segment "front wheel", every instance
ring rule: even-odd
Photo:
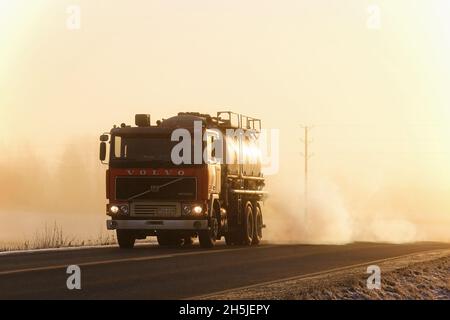
[[[116,230],[118,244],[121,249],[131,249],[134,247],[136,239],[134,233],[129,230]]]
[[[204,230],[200,231],[198,235],[199,237],[200,246],[204,248],[209,248],[213,247],[218,236],[218,223],[216,218],[212,218],[210,222],[210,225],[209,230]]]

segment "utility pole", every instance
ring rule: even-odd
[[[304,153],[303,151],[302,155],[304,158],[304,211],[305,217],[307,217],[308,211],[308,163],[313,154],[310,154],[309,149],[309,144],[313,142],[309,138],[309,131],[314,127],[310,126],[301,126],[304,130],[304,138],[300,140],[302,140],[304,147]]]

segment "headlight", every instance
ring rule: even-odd
[[[197,214],[197,215],[202,213],[203,209],[202,206],[197,205],[192,208],[192,213]]]
[[[110,213],[115,215],[117,214],[128,215],[129,211],[129,206],[126,204],[120,204],[118,205],[112,205],[109,207],[109,211]]]
[[[203,205],[198,203],[184,203],[182,206],[182,213],[184,216],[195,215],[199,215],[203,213]]]
[[[111,205],[113,206],[110,206],[109,211],[114,214],[117,214],[119,211],[119,207],[115,205]]]

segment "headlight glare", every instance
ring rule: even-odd
[[[204,209],[203,210],[203,205],[200,203],[185,203],[183,204],[182,205],[182,213],[184,216],[195,215],[199,215],[203,213]]]
[[[115,205],[111,205],[113,206],[110,206],[109,211],[114,214],[117,214],[119,211],[119,207]]]
[[[192,211],[193,213],[199,215],[197,214],[201,214],[203,210],[202,206],[198,205],[196,205],[192,207]]]

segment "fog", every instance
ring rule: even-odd
[[[325,153],[322,143],[316,140],[316,154],[310,160],[310,170],[307,211],[305,208],[303,159],[297,148],[289,148],[301,137],[301,129],[296,135],[290,130],[288,135],[282,135],[283,142],[280,154],[280,169],[278,173],[267,178],[268,197],[265,203],[264,213],[266,226],[264,238],[272,243],[308,243],[321,244],[325,243],[342,244],[357,241],[370,241],[400,243],[418,241],[450,241],[450,207],[447,195],[447,180],[435,176],[432,160],[424,168],[418,167],[411,168],[411,161],[421,155],[416,153],[401,157],[397,153],[392,153],[393,161],[383,164],[372,153],[363,153],[348,167],[348,156]],[[0,163],[0,180],[2,184],[0,212],[0,242],[11,242],[29,239],[49,225],[55,223],[62,228],[65,235],[80,240],[94,239],[105,232],[105,190],[104,175],[106,167],[98,161],[98,137],[86,135],[73,138],[57,152],[49,153],[25,143],[20,147],[21,153],[14,148],[8,149],[8,157],[3,157]]]
[[[96,239],[104,231],[105,209],[105,188],[104,167],[99,162],[97,153],[98,145],[96,137],[90,136],[81,136],[69,140],[65,146],[57,150],[48,148],[37,148],[26,142],[22,141],[13,147],[4,147],[3,155],[0,159],[0,180],[2,184],[0,196],[0,217],[3,221],[0,225],[0,242],[12,242],[28,240],[32,238],[46,227],[56,223],[62,229],[66,236],[80,240]]]
[[[309,180],[307,203],[305,199],[303,175],[295,176],[294,172],[302,168],[301,164],[287,163],[279,174],[268,179],[269,196],[266,202],[265,219],[265,238],[274,243],[304,243],[321,244],[325,243],[342,244],[358,241],[401,243],[420,241],[450,241],[450,208],[448,198],[448,183],[434,176],[432,164],[427,170],[407,171],[411,163],[395,161],[398,166],[394,169],[385,164],[373,165],[378,160],[369,159],[374,155],[366,154],[363,163],[365,170],[361,169],[361,165],[353,162],[350,167],[334,168],[334,173],[321,171],[312,158],[309,165],[313,167]],[[336,156],[327,155],[327,160],[332,163],[339,162]],[[420,154],[412,153],[409,158],[421,156]],[[299,162],[303,160],[299,156]]]
[[[428,240],[450,241],[450,132],[449,55],[450,13],[448,0],[379,0],[381,17],[379,28],[370,28],[367,23],[374,18],[367,11],[370,1],[259,1],[137,1],[133,5],[119,0],[99,1],[79,0],[81,29],[67,27],[69,0],[0,1],[0,120],[0,241],[21,241],[55,222],[62,226],[64,232],[82,238],[96,236],[104,227],[105,214],[104,167],[98,162],[98,136],[115,124],[132,123],[134,113],[151,113],[153,122],[181,111],[196,111],[213,114],[217,111],[228,110],[261,118],[264,128],[280,129],[280,171],[267,179],[269,193],[266,205],[266,236],[271,242],[344,243],[355,241],[406,242]],[[305,214],[301,124],[312,125],[310,149],[308,209]]]

